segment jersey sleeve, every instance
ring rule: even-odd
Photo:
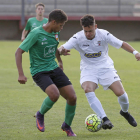
[[[38,37],[38,33],[33,30],[33,31],[30,32],[26,38],[21,44],[19,47],[20,48],[24,51],[27,52],[28,52],[28,51],[37,41]]]
[[[62,45],[64,48],[69,50],[73,48],[76,49],[78,45],[78,39],[76,35],[75,35],[69,39],[66,43]]]
[[[114,47],[118,49],[122,46],[123,42],[123,41],[117,38],[110,33],[108,31],[106,35],[107,41],[107,43]]]
[[[29,19],[26,24],[25,29],[26,31],[30,31],[31,27],[30,23],[30,19]]]

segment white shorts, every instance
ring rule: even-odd
[[[96,83],[98,86],[98,84],[102,85],[104,90],[110,89],[108,88],[113,82],[121,80],[120,79],[120,78],[117,73],[117,71],[113,68],[106,68],[104,69],[84,69],[81,71],[80,84],[82,85],[83,82],[90,81]]]

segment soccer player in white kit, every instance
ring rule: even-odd
[[[83,30],[77,33],[72,37],[63,45],[59,48],[59,53],[63,55],[69,55],[70,49],[74,48],[75,49],[80,53],[81,59],[80,67],[81,73],[80,82],[81,86],[84,90],[88,101],[90,106],[95,113],[99,116],[100,116],[103,121],[102,129],[112,129],[113,125],[109,119],[108,119],[106,114],[99,99],[96,97],[95,92],[96,88],[98,88],[98,83],[102,85],[104,89],[104,90],[111,89],[115,94],[118,98],[118,101],[121,107],[120,113],[129,123],[131,125],[135,127],[137,126],[137,124],[134,118],[128,113],[129,103],[128,95],[124,89],[116,70],[115,71],[114,65],[112,60],[108,55],[108,44],[118,49],[121,48],[129,52],[134,54],[136,59],[140,62],[140,53],[127,43],[123,41],[118,39],[110,33],[107,31],[102,29],[98,29],[93,16],[91,15],[84,15],[86,16],[82,17],[80,21],[82,26]]]

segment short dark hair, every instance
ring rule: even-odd
[[[62,10],[58,9],[56,9],[52,11],[49,15],[49,21],[50,23],[53,19],[54,20],[58,23],[66,22],[68,18],[67,17],[66,13]]]
[[[95,24],[95,20],[94,16],[90,15],[87,15],[83,16],[80,20],[81,26],[88,27]]]

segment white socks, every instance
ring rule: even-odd
[[[99,100],[96,96],[94,92],[88,92],[90,93],[85,93],[85,94],[90,105],[90,106],[95,113],[101,118],[107,117],[106,116],[105,112],[102,106],[100,101]]]
[[[118,97],[118,101],[120,105],[123,112],[128,112],[129,104],[128,96],[126,92],[125,93]]]
[[[89,104],[92,109],[98,116],[102,118],[106,117],[106,115],[101,103],[97,97],[96,96],[94,92],[90,92],[85,94],[89,103]],[[123,112],[128,112],[129,104],[128,96],[126,92],[124,94],[118,97],[118,101],[120,105]]]

